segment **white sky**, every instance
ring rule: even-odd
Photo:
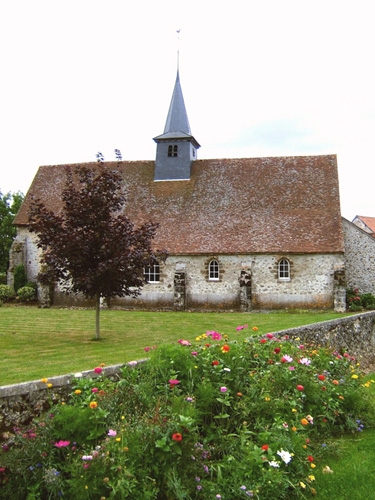
[[[101,151],[106,160],[115,160],[114,149],[119,148],[125,160],[153,160],[157,146],[151,139],[163,132],[176,74],[177,28],[181,28],[180,43],[180,77],[192,133],[201,145],[198,158],[247,157],[293,155],[338,154],[342,214],[351,221],[355,215],[375,216],[374,189],[375,75],[374,65],[375,31],[373,24],[373,2],[361,0],[228,0],[8,0],[0,5],[0,121],[1,155],[0,191],[27,191],[39,165],[95,161],[96,152]]]

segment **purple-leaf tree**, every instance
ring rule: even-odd
[[[55,213],[49,210],[41,200],[33,199],[29,211],[29,230],[36,233],[38,237],[38,247],[42,249],[41,270],[37,279],[43,284],[51,286],[56,283],[66,292],[81,293],[87,298],[95,299],[96,309],[96,339],[100,340],[100,298],[109,299],[113,297],[138,296],[145,282],[144,275],[144,268],[167,256],[165,252],[157,252],[153,250],[152,243],[158,224],[149,221],[137,228],[124,214],[126,199],[123,177],[117,171],[108,169],[102,162],[92,169],[80,166],[74,168],[66,166],[66,184],[62,192],[62,208]]]

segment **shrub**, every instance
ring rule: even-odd
[[[37,498],[72,498],[76,500],[105,498],[142,500],[181,499],[238,499],[252,497],[264,500],[303,498],[315,496],[319,489],[313,468],[326,466],[331,436],[344,432],[358,432],[374,418],[368,389],[372,382],[365,382],[353,357],[313,345],[304,346],[289,339],[269,334],[247,340],[240,329],[234,341],[216,332],[208,332],[198,337],[196,346],[181,339],[177,345],[166,345],[150,351],[150,359],[143,363],[131,362],[123,368],[120,380],[112,382],[101,375],[101,368],[94,369],[99,377],[90,379],[76,375],[71,396],[63,405],[52,406],[50,411],[24,429],[15,429],[14,434],[4,443],[0,457],[0,498],[29,498],[31,490]]]
[[[28,286],[24,286],[18,290],[18,299],[22,302],[27,302],[32,301],[36,299],[36,289],[33,287]]]
[[[360,294],[358,288],[354,289],[346,289],[346,302],[347,306],[350,311],[359,311],[364,308],[368,310],[375,310],[375,297],[373,294],[369,293]]]
[[[0,285],[0,301],[2,302],[6,302],[14,298],[15,297],[15,293],[12,287],[11,287],[7,285]]]
[[[375,296],[372,294],[370,293],[366,293],[361,295],[361,302],[364,308],[371,310],[375,309]]]
[[[23,264],[20,264],[15,266],[14,271],[14,289],[17,295],[19,289],[25,286],[27,282],[27,277],[25,268]]]

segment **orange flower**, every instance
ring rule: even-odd
[[[178,442],[182,441],[182,434],[178,433],[174,433],[172,436],[172,438],[173,440]]]
[[[221,349],[221,350],[223,353],[231,351],[230,350],[230,346],[226,344],[224,344]]]
[[[335,385],[339,385],[339,382],[337,380],[333,380],[332,383]]]
[[[98,405],[96,401],[92,401],[89,403],[89,407],[92,409],[94,409],[98,407]]]
[[[301,420],[301,424],[306,426],[307,425],[309,424],[308,420],[306,418],[302,418]]]

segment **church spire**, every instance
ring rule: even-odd
[[[197,158],[197,150],[200,146],[191,133],[190,127],[180,82],[179,67],[179,54],[178,52],[177,69],[177,74],[171,101],[164,130],[164,133],[154,138],[157,145],[154,180],[186,180],[190,179],[191,164]]]

